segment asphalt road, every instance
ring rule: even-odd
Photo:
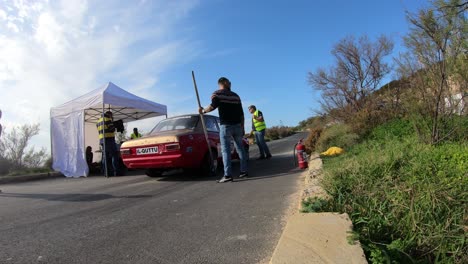
[[[249,161],[250,177],[231,183],[217,184],[214,178],[197,178],[182,174],[175,174],[158,178],[150,178],[140,175],[111,178],[95,177],[72,179],[63,178],[15,184],[1,185],[0,202],[0,263],[193,263],[256,263],[268,261],[279,239],[292,196],[297,192],[300,172],[293,169],[292,150],[294,143],[305,134],[297,134],[288,138],[268,143],[275,157],[267,161]],[[251,149],[251,157],[258,156],[258,151],[255,147]],[[238,163],[234,166],[238,173]]]

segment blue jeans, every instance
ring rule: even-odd
[[[240,123],[235,125],[220,125],[220,138],[222,154],[224,169],[224,176],[232,176],[231,159],[231,139],[232,139],[240,159],[240,168],[241,172],[247,172],[247,161],[245,152],[242,141],[243,133]]]
[[[265,129],[261,131],[255,131],[256,145],[257,143],[260,152],[260,156],[263,157],[271,155],[270,151],[267,145],[264,136],[265,138],[265,131],[266,131]]]

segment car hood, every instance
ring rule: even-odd
[[[137,139],[127,141],[122,144],[121,148],[126,148],[143,146],[150,145],[162,144],[165,143],[178,142],[178,137],[184,135],[195,132],[192,130],[186,129],[188,130],[180,130],[160,132],[154,135],[147,136]]]

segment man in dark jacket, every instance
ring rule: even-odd
[[[244,150],[242,139],[245,133],[244,126],[244,115],[240,97],[235,93],[231,91],[231,83],[226,77],[221,77],[218,81],[219,90],[215,91],[212,95],[211,100],[211,104],[205,108],[199,108],[199,113],[202,114],[218,109],[220,121],[220,137],[224,170],[224,176],[217,182],[221,183],[233,180],[231,168],[231,140],[233,140],[236,149],[241,161],[240,168],[241,172],[239,177],[244,177],[248,176],[247,169],[247,163],[246,154]]]

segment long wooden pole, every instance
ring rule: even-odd
[[[200,118],[202,125],[206,141],[210,158],[210,170],[213,175],[215,173],[214,169],[215,170],[213,162],[214,161],[213,154],[212,152],[208,134],[205,123],[204,116],[203,114],[200,114]],[[194,71],[192,71],[192,77],[195,91],[197,99],[198,105],[201,109],[201,104],[198,90],[196,82],[195,77]]]

